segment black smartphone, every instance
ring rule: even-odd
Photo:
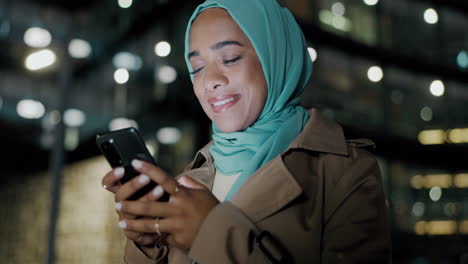
[[[130,127],[118,130],[117,130],[102,134],[98,134],[96,138],[96,142],[100,150],[105,157],[112,168],[121,167],[125,168],[125,174],[120,180],[121,184],[127,182],[140,174],[131,165],[132,160],[137,159],[146,161],[151,163],[157,165],[147,148],[140,134],[136,128]],[[128,200],[136,200],[143,196],[155,188],[157,185],[154,181],[150,181],[149,183],[128,198]],[[166,192],[158,201],[169,201],[169,194]]]

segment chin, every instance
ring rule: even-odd
[[[216,126],[223,132],[226,133],[230,133],[240,131],[242,129],[239,125],[235,124],[233,124],[233,122],[226,123],[226,122],[221,123],[215,122]]]

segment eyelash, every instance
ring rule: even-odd
[[[223,60],[223,62],[224,64],[228,64],[233,63],[237,61],[242,57],[240,56],[236,57],[232,59],[228,60]],[[197,69],[192,72],[189,73],[192,75],[193,75],[197,73],[203,69],[205,67],[200,67],[202,68]]]

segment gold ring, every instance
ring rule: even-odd
[[[179,187],[178,185],[175,189],[174,193],[178,193],[179,191]]]
[[[160,228],[160,224],[159,222],[160,218],[156,218],[156,222],[154,226],[157,234],[160,235],[161,235],[161,233],[159,229]]]

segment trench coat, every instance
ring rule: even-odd
[[[303,130],[290,144],[288,149],[260,168],[244,183],[231,200],[223,202],[213,208],[203,223],[190,249],[186,252],[176,248],[169,248],[162,243],[156,243],[152,259],[143,254],[132,241],[127,241],[124,258],[126,263],[133,264],[172,263],[176,264],[195,263],[205,264],[214,263],[391,263],[391,246],[386,199],[378,163],[370,151],[375,147],[370,140],[346,140],[341,126],[335,122],[324,117],[316,109],[310,109],[310,118]],[[214,181],[215,171],[212,157],[209,150],[210,143],[199,151],[183,175],[190,176],[211,189]]]

